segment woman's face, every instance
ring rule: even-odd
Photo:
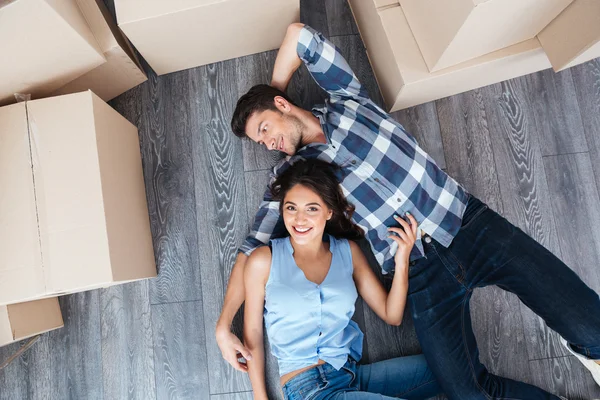
[[[312,190],[300,184],[292,187],[287,193],[283,201],[283,217],[286,228],[296,243],[303,244],[316,240],[321,241],[323,236],[326,223],[332,216],[332,211],[325,204],[321,197]]]

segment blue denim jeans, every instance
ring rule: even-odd
[[[364,400],[377,399],[381,400],[390,399],[426,399],[434,396],[440,392],[439,387],[428,366],[423,355],[396,358],[367,365],[359,365],[351,359],[338,371],[327,363],[308,370],[294,377],[282,387],[285,400]]]
[[[480,362],[478,349],[471,323],[469,302],[474,289],[494,285],[516,294],[522,302],[545,320],[546,324],[569,342],[575,350],[593,359],[600,359],[600,297],[581,280],[575,273],[549,251],[476,198],[470,197],[462,226],[449,248],[445,248],[430,237],[423,239],[426,257],[417,261],[409,270],[409,300],[418,337],[429,365],[446,395],[451,399],[469,400],[484,399],[559,399],[534,386],[490,374]]]

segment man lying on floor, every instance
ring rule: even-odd
[[[427,361],[443,390],[450,399],[558,399],[552,395],[534,386],[490,374],[479,361],[477,345],[471,323],[469,304],[473,289],[493,284],[514,293],[564,339],[564,346],[582,362],[600,385],[600,323],[600,297],[579,278],[572,270],[545,248],[473,196],[444,172],[401,125],[372,101],[337,48],[317,31],[301,24],[291,24],[276,59],[271,85],[257,85],[239,99],[232,121],[233,133],[290,156],[274,169],[274,178],[296,161],[303,159],[319,159],[340,167],[340,184],[349,201],[356,207],[352,220],[362,228],[374,254],[384,273],[392,273],[397,245],[388,235],[388,227],[398,223],[393,215],[413,215],[418,225],[418,235],[410,257],[408,301],[411,307],[416,330]],[[248,255],[283,230],[278,202],[273,200],[268,189],[250,233],[241,248],[232,272],[216,334],[224,358],[239,370],[247,368],[237,360],[238,352],[248,360],[252,356],[230,330],[231,321],[244,300],[244,268]],[[284,92],[294,72],[303,63],[329,97],[324,106],[308,111],[297,107]],[[314,350],[314,360],[319,360],[319,345]]]

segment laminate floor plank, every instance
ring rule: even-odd
[[[436,101],[448,174],[465,186],[467,190],[501,214],[504,212],[491,137],[489,117],[485,106],[487,94],[480,89]],[[524,331],[520,314],[514,312],[520,308],[518,297],[493,286],[475,290],[471,302],[471,311],[472,325],[479,347],[481,360],[491,373],[514,379],[527,380],[530,374],[524,337]],[[522,356],[518,358],[514,357],[515,353]],[[509,347],[511,352],[505,352]]]
[[[503,205],[503,216],[559,257],[561,256],[550,197],[539,143],[544,139],[540,135],[532,105],[528,100],[529,94],[524,77],[483,88],[485,95],[485,105],[489,120],[490,134],[494,150],[494,158],[499,180]],[[546,326],[543,321],[523,304],[520,304],[529,359],[535,359],[562,356],[567,354],[560,344],[558,336]]]
[[[193,165],[191,150],[191,124],[189,108],[190,92],[190,70],[158,77],[151,73],[141,93],[142,117],[138,125],[152,234],[158,271],[158,278],[152,280],[150,286],[150,298],[152,304],[199,300],[202,294],[200,272],[198,265],[198,254]]]
[[[351,10],[346,0],[324,0],[327,19],[328,29],[330,37],[349,35],[357,35],[359,32],[357,27]]]
[[[530,106],[537,123],[541,140],[540,144],[542,155],[552,155],[586,151],[588,150],[576,93],[571,73],[569,69],[557,73],[550,69],[527,75],[523,78],[527,83]]]
[[[156,399],[161,400],[178,400],[191,399],[206,400],[210,399],[209,376],[208,372],[209,366],[204,335],[204,326],[202,301],[189,301],[173,303],[152,305],[152,320],[154,343],[154,359],[156,383]]]
[[[100,299],[102,342],[102,363],[104,390],[104,397],[108,399],[147,400],[154,400],[156,396],[151,309],[149,298],[149,282],[145,280],[100,290]]]
[[[229,60],[190,70],[192,75],[191,85],[193,96],[188,102],[194,123],[191,136],[194,170],[196,209],[196,221],[198,234],[199,266],[202,276],[203,309],[208,358],[212,362],[209,371],[211,394],[238,392],[250,390],[251,386],[247,375],[236,371],[222,358],[215,337],[215,327],[221,312],[224,297],[231,271],[237,256],[237,251],[248,231],[244,174],[244,166],[242,162],[242,141],[231,133],[229,120],[237,99],[236,60]],[[239,312],[233,323],[235,333],[241,335],[243,321]]]
[[[391,113],[392,117],[402,124],[408,133],[414,136],[418,143],[434,160],[441,169],[446,169],[446,164],[437,111],[435,102],[430,102],[421,105]]]
[[[596,182],[598,188],[600,188],[600,59],[595,59],[584,64],[572,68],[571,72],[575,84],[580,112],[582,117],[583,125],[587,141],[588,147]]]

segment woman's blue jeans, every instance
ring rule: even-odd
[[[396,358],[367,365],[357,365],[355,361],[351,359],[338,371],[329,364],[320,365],[302,373],[293,378],[283,386],[283,393],[286,400],[372,400],[399,399],[426,399],[434,396],[440,392],[439,387],[428,366],[423,355]]]
[[[462,400],[523,399],[528,400],[549,399],[558,400],[558,398],[534,386],[490,374],[479,360],[479,353],[471,323],[469,302],[474,289],[494,285],[516,294],[524,304],[545,320],[546,324],[569,342],[574,350],[592,359],[600,359],[600,297],[581,280],[571,269],[544,247],[475,198],[471,196],[464,216],[461,230],[447,249],[428,236],[424,238],[425,258],[418,260],[409,270],[409,301],[418,337],[427,360],[445,394],[451,399]],[[518,358],[524,355],[511,355]]]

